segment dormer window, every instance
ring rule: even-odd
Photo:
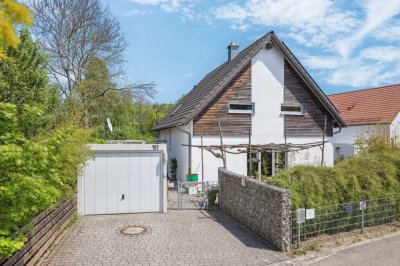
[[[252,114],[254,109],[254,103],[250,102],[231,102],[228,104],[229,112],[230,113],[237,113]]]
[[[281,114],[288,115],[303,115],[305,114],[304,105],[300,104],[282,104],[281,107]]]

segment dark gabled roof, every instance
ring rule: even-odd
[[[172,110],[166,117],[157,123],[153,130],[158,130],[187,124],[190,121],[223,89],[251,60],[254,55],[271,40],[283,51],[286,59],[310,88],[317,98],[341,127],[346,127],[345,123],[340,116],[338,112],[326,96],[304,68],[294,56],[283,42],[281,42],[273,32],[269,32],[242,51],[230,61],[224,63],[206,75],[184,98],[179,105]]]

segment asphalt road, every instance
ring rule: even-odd
[[[359,265],[367,266],[368,265],[391,266],[393,265],[400,266],[400,235],[399,235],[379,240],[358,246],[343,250],[337,252],[316,262],[310,265],[317,266],[326,266],[332,265],[339,266],[344,265],[348,266]]]

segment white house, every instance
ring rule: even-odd
[[[197,173],[201,181],[201,150],[195,147],[189,148],[181,144],[200,145],[202,135],[204,145],[220,144],[219,122],[221,125],[224,144],[245,144],[249,142],[249,134],[251,130],[251,144],[281,144],[285,143],[298,144],[321,142],[324,137],[327,142],[324,149],[324,165],[332,165],[334,161],[334,151],[331,142],[334,127],[346,127],[345,123],[333,105],[284,43],[271,31],[239,53],[238,45],[231,43],[228,47],[228,60],[205,76],[170,114],[156,124],[154,130],[158,131],[159,140],[167,142],[167,147],[170,158],[176,158],[178,163],[177,176],[179,180],[183,180],[188,172]],[[270,175],[277,170],[299,164],[321,164],[322,150],[319,146],[282,155],[277,152],[262,152],[261,157],[263,175]],[[218,180],[218,167],[222,167],[222,160],[215,158],[209,151],[204,151],[204,180]],[[248,174],[248,162],[247,153],[241,154],[227,154],[227,169],[241,174]]]
[[[400,84],[363,90],[330,95],[329,98],[338,110],[348,126],[347,128],[343,128],[339,133],[334,135],[333,141],[335,149],[335,158],[352,156],[358,152],[354,145],[357,138],[362,137],[367,138],[373,134],[383,134],[389,137],[394,141],[400,142]]]

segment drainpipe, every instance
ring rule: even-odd
[[[182,132],[188,135],[188,173],[186,174],[191,174],[191,157],[192,153],[191,150],[192,144],[191,133],[180,128],[181,124],[178,124],[177,129]]]

